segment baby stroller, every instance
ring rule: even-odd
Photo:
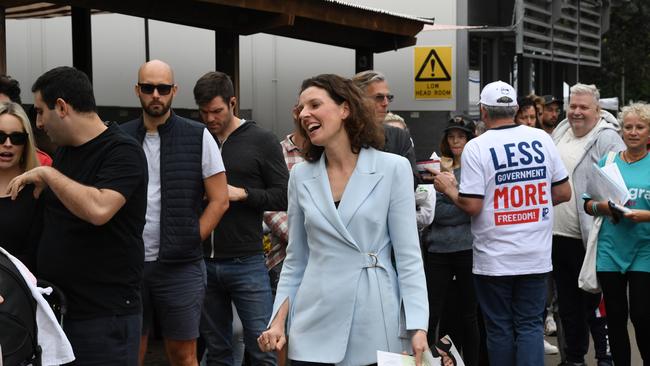
[[[41,355],[42,351],[38,343],[38,333],[36,317],[37,304],[28,285],[23,276],[15,265],[4,253],[0,252],[0,295],[3,299],[0,303],[0,349],[3,366],[41,366]],[[54,311],[57,320],[62,323],[66,310],[65,298],[60,290],[46,281],[38,281],[37,286],[42,287],[52,287],[53,291],[45,298]]]
[[[63,322],[66,314],[67,314],[67,303],[66,298],[64,294],[61,289],[50,282],[46,280],[42,279],[37,279],[37,287],[45,289],[51,288],[52,290],[49,294],[44,292],[43,296],[48,303],[53,311],[56,318],[60,325],[63,326]]]

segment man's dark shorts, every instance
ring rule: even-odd
[[[79,366],[93,365],[112,366],[137,366],[140,340],[140,333],[142,321],[141,314],[132,315],[120,315],[87,319],[76,319],[66,318],[64,323],[64,331],[70,342],[76,359],[68,365]]]
[[[201,260],[189,263],[162,263],[157,261],[145,262],[142,294],[144,311],[143,318],[142,335],[148,335],[153,323],[154,312],[163,337],[172,340],[192,340],[198,338],[201,315],[205,295],[206,281],[205,261]]]

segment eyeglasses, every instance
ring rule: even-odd
[[[161,95],[169,95],[174,85],[172,84],[157,84],[139,83],[137,84],[139,87],[141,92],[145,94],[153,94],[155,89],[159,91],[157,92]]]
[[[15,132],[7,134],[7,133],[0,131],[0,144],[4,144],[6,141],[8,137],[11,142],[11,144],[16,145],[22,145],[26,144],[28,136],[29,135],[25,132]]]
[[[372,97],[377,103],[380,103],[384,101],[384,99],[387,99],[389,103],[392,102],[395,96],[392,94],[377,94]]]

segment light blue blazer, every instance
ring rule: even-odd
[[[289,184],[289,242],[273,309],[273,319],[281,304],[288,298],[290,306],[287,328],[289,339],[289,358],[295,360],[358,366],[376,363],[376,350],[395,352],[412,352],[410,342],[411,330],[427,330],[429,313],[426,286],[416,224],[412,172],[409,162],[403,157],[369,148],[360,150],[357,164],[348,182],[338,208],[335,207],[327,175],[324,154],[318,162],[298,164],[292,169]],[[391,264],[391,252],[395,253],[396,265]]]

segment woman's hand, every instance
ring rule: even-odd
[[[286,339],[285,330],[283,326],[277,325],[272,325],[269,329],[265,331],[259,336],[257,340],[260,350],[264,352],[276,351],[280,351],[286,343]]]
[[[594,217],[599,216],[612,216],[609,208],[608,201],[603,201],[589,200],[585,202],[584,208],[586,213]],[[595,212],[594,210],[595,207]]]
[[[422,366],[422,353],[429,349],[427,339],[427,333],[423,330],[417,330],[412,337],[412,346],[415,357],[416,366]]]
[[[637,222],[646,222],[650,221],[650,211],[646,210],[642,210],[632,209],[631,212],[624,214],[624,216],[632,221]]]
[[[276,351],[280,351],[286,343],[285,326],[289,308],[289,301],[287,297],[278,310],[271,324],[270,328],[263,332],[257,339],[258,345],[261,351],[265,352]]]

